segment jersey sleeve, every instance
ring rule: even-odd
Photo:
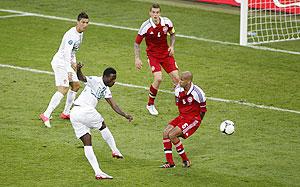
[[[151,24],[149,20],[148,20],[144,22],[141,26],[138,32],[138,36],[137,34],[135,42],[139,44],[141,43],[143,39],[146,35],[149,28],[150,28]]]
[[[205,113],[206,111],[207,113],[206,102],[206,101],[202,102],[200,104],[200,111]]]
[[[165,22],[168,26],[168,31],[170,34],[174,34],[175,33],[175,29],[173,24],[171,20],[167,18],[165,18]]]
[[[112,94],[109,88],[108,89],[108,86],[105,94],[105,98],[112,98]]]
[[[143,36],[139,34],[136,36],[135,42],[138,44],[140,44],[142,41],[144,37],[145,36]]]
[[[90,88],[94,88],[94,86],[97,82],[96,78],[93,76],[86,76],[86,78],[87,82],[83,83],[86,85],[90,87]]]
[[[206,98],[205,94],[202,89],[195,85],[194,87],[194,91],[192,93],[195,99],[200,105],[200,110],[201,112],[205,112],[207,111],[206,104]]]
[[[180,86],[178,83],[175,88],[174,94],[175,96],[175,102],[176,106],[178,106],[179,100]]]

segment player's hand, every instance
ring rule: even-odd
[[[77,64],[77,69],[81,69],[84,65],[83,63],[79,62]]]
[[[125,116],[126,120],[127,118],[130,123],[133,119],[133,117],[131,115],[127,114]]]
[[[140,70],[142,67],[142,63],[141,59],[135,59],[135,65],[138,70]]]
[[[174,47],[170,47],[168,48],[169,56],[173,56],[174,54]]]

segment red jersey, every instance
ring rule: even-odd
[[[168,49],[169,47],[167,41],[167,35],[168,33],[172,34],[176,32],[175,31],[173,27],[173,23],[168,18],[164,17],[160,17],[160,23],[157,25],[153,22],[151,18],[144,22],[141,26],[136,37],[136,44],[140,44],[145,36],[145,38],[146,43],[147,47],[146,51],[148,56],[152,56],[156,58],[164,58],[168,57],[169,54]]]
[[[184,88],[183,88],[178,85],[175,89],[176,104],[180,113],[180,116],[182,116],[189,119],[190,118],[199,118],[201,121],[200,112],[205,112],[207,111],[206,106],[206,99],[205,94],[202,89],[192,83],[190,90],[186,93],[185,94]]]

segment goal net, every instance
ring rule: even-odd
[[[282,41],[295,40],[300,39],[300,0],[241,0],[241,11],[240,34],[240,45],[257,44]]]

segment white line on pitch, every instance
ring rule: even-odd
[[[16,17],[29,16],[29,14],[23,13],[25,14],[21,13],[23,14],[17,14],[2,16],[0,16],[0,20],[1,19],[7,18]]]
[[[273,110],[278,111],[293,113],[300,114],[300,111],[292,110],[281,108],[271,106],[259,105],[252,103],[242,102],[233,100],[229,100],[220,98],[211,97],[207,97],[207,99],[214,101],[229,103],[233,103],[258,108]],[[55,74],[52,72],[41,70],[33,69],[26,67],[21,67],[10,65],[4,64],[0,64],[0,67],[16,69],[26,71],[37,73],[53,75]],[[139,88],[143,89],[148,90],[148,87],[135,85],[131,84],[116,82],[117,85],[134,88]],[[173,92],[165,90],[159,90],[160,92],[169,93],[173,94]]]
[[[41,17],[49,19],[62,20],[67,21],[76,22],[76,19],[65,18],[63,17],[53,16],[41,14],[26,12],[21,11],[4,9],[0,9],[0,11],[5,12],[15,13],[22,14],[27,14],[28,16],[32,16]],[[230,45],[239,46],[239,44],[230,42],[214,40],[199,37],[193,36],[191,36],[180,34],[175,35],[182,38],[185,38],[195,40],[208,42],[221,44],[224,45]],[[272,48],[261,46],[247,45],[249,46],[242,46],[245,47],[261,50],[276,52],[291,54],[300,55],[300,52],[295,51],[291,51],[279,49]],[[138,31],[138,29],[134,28],[127,27],[114,25],[102,23],[92,22],[90,22],[91,25],[95,25],[105,27],[134,31]]]

